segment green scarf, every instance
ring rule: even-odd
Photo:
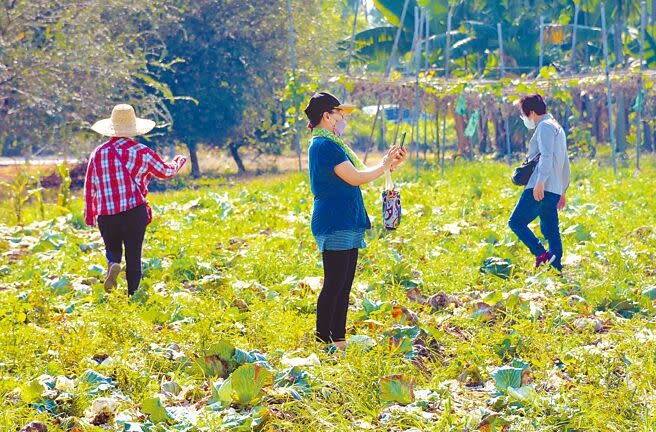
[[[345,152],[353,164],[357,169],[365,169],[366,167],[362,162],[354,151],[339,137],[333,133],[329,131],[322,128],[313,128],[313,136],[318,136],[326,138],[331,140],[338,144]]]

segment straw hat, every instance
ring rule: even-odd
[[[113,137],[131,137],[145,134],[152,130],[156,124],[154,121],[145,119],[137,118],[133,106],[126,104],[119,104],[114,107],[112,111],[111,118],[99,120],[90,128],[94,131],[102,135]]]

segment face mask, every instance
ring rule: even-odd
[[[339,137],[341,137],[345,130],[347,126],[347,124],[346,120],[342,119],[336,123],[335,126],[335,134]]]
[[[532,120],[531,120],[524,116],[521,116],[521,118],[526,128],[530,130],[535,128],[535,122]]]

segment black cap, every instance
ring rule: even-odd
[[[314,128],[321,120],[323,113],[332,111],[334,109],[341,106],[340,101],[332,94],[325,92],[320,92],[313,95],[304,111],[309,121],[309,127]]]

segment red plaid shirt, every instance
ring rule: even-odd
[[[170,163],[164,162],[159,155],[149,148],[128,138],[118,138],[114,137],[94,150],[90,157],[85,180],[85,221],[87,225],[94,225],[98,215],[111,215],[126,211],[145,203],[148,191],[147,186],[152,176],[163,179],[173,177],[182,167],[186,161],[185,157],[179,155]]]

